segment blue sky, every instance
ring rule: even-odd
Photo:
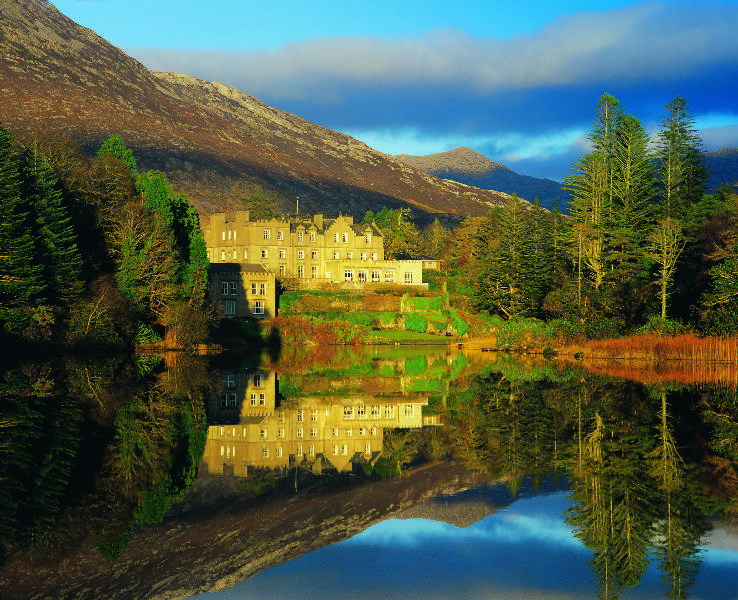
[[[353,135],[384,153],[428,154],[466,145],[524,174],[561,179],[584,150],[596,100],[605,90],[619,98],[625,109],[639,117],[648,131],[656,131],[666,103],[678,95],[685,97],[696,115],[706,150],[738,145],[738,2],[634,2],[597,0],[561,2],[475,0],[456,3],[427,0],[357,2],[352,0],[209,0],[51,0],[65,14],[120,47],[152,69],[177,71],[234,85],[268,103],[318,124]]]

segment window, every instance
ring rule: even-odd
[[[349,258],[349,260],[353,259],[353,253],[352,251],[348,251],[346,254],[348,260]]]
[[[333,447],[333,455],[338,455],[339,452],[339,448],[338,444],[334,444]]]
[[[233,259],[234,261],[237,260],[237,252],[234,248],[233,253]]]
[[[412,284],[413,282],[413,273],[411,272],[407,272],[407,270],[404,274],[404,282],[407,284]]]
[[[281,264],[283,265],[279,265],[279,272],[280,276],[284,276],[285,272],[285,265]]]
[[[229,406],[231,407],[235,407],[236,405],[236,395],[235,393],[231,393],[229,396]]]
[[[371,417],[374,419],[379,418],[381,414],[380,406],[376,405],[373,405],[371,411]]]
[[[354,417],[354,407],[352,406],[344,406],[343,409],[343,418],[346,419],[353,419]]]
[[[228,295],[229,291],[229,282],[225,281],[223,281],[222,284],[222,295]]]
[[[264,458],[268,458],[269,456],[269,448],[266,446],[264,446],[262,450],[262,457]]]
[[[251,406],[256,406],[257,402],[257,394],[255,393],[251,393],[250,396],[250,400]]]
[[[242,429],[242,437],[245,439],[247,436],[247,429],[248,428],[244,427]]]
[[[228,234],[228,239],[230,242],[232,235],[232,233],[229,229]]]
[[[221,253],[221,261],[225,261],[226,259],[226,254],[224,250],[222,250]]]
[[[339,429],[337,427],[333,427],[335,428],[332,428],[331,433],[332,437],[338,437],[339,433]]]
[[[362,436],[365,436],[366,434],[366,428],[362,426],[359,430],[359,434]]]
[[[285,432],[284,428],[278,428],[277,433],[278,438],[284,438],[285,436]]]
[[[348,446],[345,444],[343,444],[342,447],[342,453],[343,455],[347,455],[348,451]]]
[[[378,254],[376,253],[372,253],[371,257],[373,262],[378,260]]]
[[[366,233],[368,234],[365,234],[365,243],[367,244],[371,244],[371,239],[372,237],[370,233]]]
[[[279,249],[279,258],[281,259],[285,259],[286,257],[286,250],[284,249]]]
[[[311,250],[311,259],[313,260],[317,260],[318,258],[318,251],[313,250],[312,252]]]
[[[251,295],[253,296],[257,295],[257,284],[256,282],[252,282],[251,285]]]
[[[301,231],[297,233],[297,237],[299,242],[301,242],[303,241],[304,233]]]
[[[332,280],[332,272],[330,271],[326,271],[325,277],[330,280],[331,278]]]
[[[409,405],[405,405],[404,410],[405,417],[413,417],[414,415],[414,405],[408,404]]]
[[[311,278],[313,279],[317,279],[318,277],[318,267],[314,265],[314,266],[311,267]]]
[[[263,428],[261,429],[260,430],[260,436],[262,439],[266,439],[267,437],[267,429]]]
[[[304,412],[303,409],[298,409],[297,412],[297,421],[299,422],[303,422],[303,416]]]
[[[311,409],[311,421],[313,422],[317,422],[318,418],[318,411],[317,409],[313,409],[312,411]]]
[[[317,437],[317,427],[311,427],[310,432],[310,437],[314,437],[313,438]]]
[[[361,283],[366,283],[367,279],[367,270],[365,269],[359,269],[358,272],[358,281]]]
[[[354,270],[352,269],[345,269],[345,281],[350,282],[352,282],[354,278]]]
[[[385,273],[385,282],[394,282],[395,278],[395,274],[394,270],[386,270]]]
[[[371,454],[371,445],[368,441],[365,445],[365,453],[367,454]]]
[[[304,267],[303,265],[299,265],[297,269],[297,272],[298,278],[304,278]]]
[[[372,436],[376,436],[377,429],[374,425],[371,429],[371,432],[370,432]]]
[[[261,251],[261,258],[263,259],[267,259],[268,257],[268,249],[264,248],[262,248]]]
[[[342,236],[342,242],[344,243],[348,243],[348,235],[347,233],[343,233]]]
[[[232,295],[236,295],[237,291],[237,282],[233,281],[234,282],[230,282],[230,294]]]
[[[236,311],[236,302],[231,300],[228,300],[224,301],[224,313],[227,315],[235,315]]]
[[[277,240],[281,240],[280,241],[284,239],[284,234],[283,230],[278,230],[277,233]]]
[[[237,232],[238,231],[233,231],[233,238],[234,242],[236,240]]]
[[[248,250],[244,250],[244,261],[247,261],[248,259]]]
[[[283,451],[281,446],[277,446],[275,450],[275,454],[277,458],[281,458],[283,455]]]
[[[254,301],[253,306],[253,314],[264,314],[264,302],[259,300],[260,301]]]
[[[277,415],[280,422],[284,422],[284,411],[279,411]]]
[[[334,260],[339,260],[340,258],[340,253],[339,251],[335,251],[334,250],[333,255]]]
[[[253,374],[252,378],[253,386],[256,387],[261,387],[263,383],[263,378],[262,373],[257,372]]]
[[[222,394],[221,395],[221,407],[225,407],[227,406],[228,394],[224,394],[226,393]]]
[[[314,456],[315,454],[315,450],[314,445],[309,445],[308,450],[309,457],[310,456]]]
[[[298,427],[296,433],[297,437],[303,437],[303,435],[304,431],[302,427]]]
[[[222,232],[222,241],[225,241],[226,239],[226,234],[225,230],[223,231]]]
[[[300,260],[303,260],[305,255],[304,250],[298,250],[297,254],[297,258]]]
[[[259,404],[260,406],[264,406],[265,404],[265,393],[260,393],[259,396]]]
[[[338,233],[334,233],[333,235],[333,239],[334,243],[338,243],[339,239],[339,235]]]
[[[380,282],[381,278],[381,274],[380,270],[372,270],[371,279],[372,283],[376,283]]]
[[[298,445],[296,451],[296,456],[298,457],[302,457],[303,455],[303,450],[302,445]]]
[[[347,428],[345,432],[345,435],[348,437],[352,437],[353,433],[352,428]]]
[[[310,232],[309,236],[310,242],[315,242],[316,240],[316,236],[315,232]]]
[[[359,405],[361,406],[357,406],[356,413],[357,418],[360,419],[365,418],[366,411],[366,407],[363,405]]]
[[[266,283],[260,283],[259,286],[259,295],[264,296],[266,296]]]
[[[266,229],[264,230],[263,231],[263,239],[265,240],[269,240],[270,238],[270,230]]]
[[[395,412],[395,408],[394,406],[386,405],[384,408],[384,414],[385,418],[394,418]]]
[[[367,253],[365,252],[361,252],[360,255],[360,257],[362,261],[366,261],[367,259]]]

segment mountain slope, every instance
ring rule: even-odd
[[[340,211],[360,217],[368,209],[409,206],[421,222],[439,216],[457,220],[463,216],[484,214],[490,206],[502,203],[507,195],[438,179],[400,163],[343,134],[328,130],[264,104],[253,97],[225,85],[169,73],[153,73],[88,29],[79,26],[43,0],[0,0],[0,122],[7,128],[26,136],[41,132],[66,134],[91,153],[112,133],[119,132],[137,157],[140,170],[155,169],[164,171],[176,188],[183,189],[198,207],[210,213],[258,189],[279,195],[285,209],[299,196],[303,210],[332,214]]]
[[[717,187],[724,182],[734,186],[738,186],[738,148],[724,148],[719,150],[707,152],[705,154],[707,165],[711,172],[710,183],[709,185],[713,188]]]
[[[492,161],[483,155],[465,147],[460,147],[446,152],[422,156],[404,155],[395,155],[395,159],[440,178],[451,180],[481,188],[498,190],[510,194],[514,193],[531,202],[537,197],[545,208],[552,209],[557,200],[562,211],[564,210],[571,196],[554,180],[537,178],[516,173],[500,163]]]

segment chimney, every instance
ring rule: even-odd
[[[313,218],[313,221],[316,226],[321,229],[323,228],[323,214],[315,214]]]

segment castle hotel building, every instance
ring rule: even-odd
[[[297,279],[305,289],[327,283],[342,284],[347,287],[361,287],[373,284],[396,284],[428,287],[422,281],[423,260],[384,260],[383,236],[376,224],[355,224],[352,216],[339,215],[336,219],[328,219],[319,214],[309,218],[275,218],[267,220],[250,220],[248,210],[239,210],[232,213],[212,213],[204,234],[211,264],[232,263],[259,265],[278,278]]]

